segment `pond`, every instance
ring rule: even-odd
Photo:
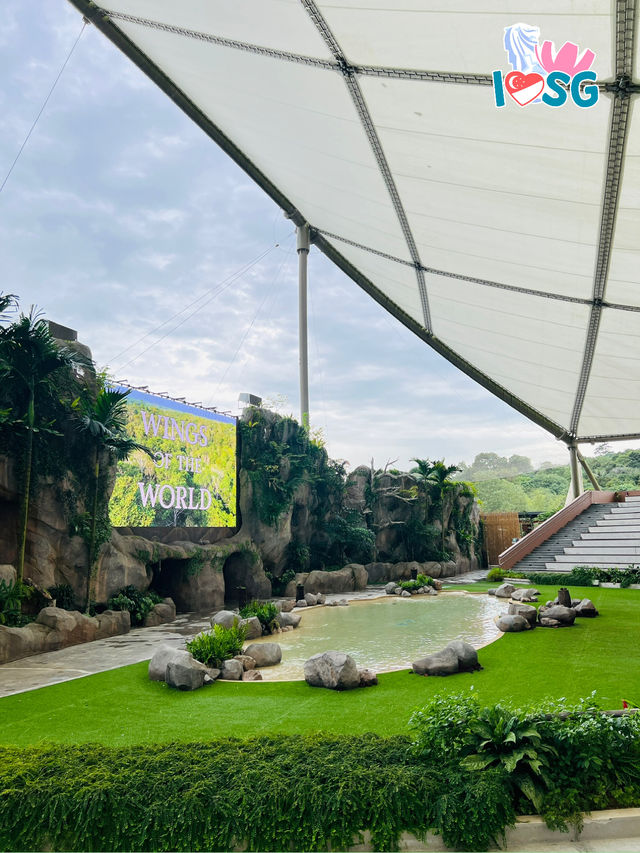
[[[260,639],[256,642],[278,642],[282,649],[282,664],[261,669],[263,681],[303,679],[303,663],[314,654],[334,650],[351,654],[359,668],[368,667],[377,673],[410,667],[414,660],[441,649],[451,640],[461,639],[477,648],[495,639],[500,634],[493,621],[495,616],[505,611],[505,603],[490,596],[456,592],[430,596],[413,596],[409,598],[386,596],[370,600],[352,601],[348,607],[317,607],[294,611],[303,614],[299,629]]]

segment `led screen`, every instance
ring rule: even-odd
[[[236,527],[236,422],[234,418],[143,392],[132,390],[127,398],[129,436],[152,452],[152,457],[140,450],[133,451],[127,460],[119,462],[115,484],[110,503],[110,517],[112,525],[121,527]]]

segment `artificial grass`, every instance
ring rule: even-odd
[[[640,701],[640,594],[635,590],[572,587],[572,597],[590,597],[602,614],[597,619],[578,619],[572,628],[542,629],[507,635],[478,652],[483,671],[440,678],[422,678],[405,671],[382,674],[377,687],[339,693],[310,687],[303,682],[218,683],[194,692],[179,692],[147,679],[147,662],[0,699],[0,744],[25,746],[45,741],[63,743],[101,743],[114,746],[150,743],[206,741],[223,737],[245,737],[278,733],[303,734],[324,731],[340,734],[376,733],[386,735],[406,732],[410,713],[436,695],[445,697],[472,688],[483,703],[494,704],[499,701],[526,708],[548,699],[578,700],[596,690],[602,707],[621,708],[623,699]],[[541,600],[554,597],[556,588],[541,589]]]

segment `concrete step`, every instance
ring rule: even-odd
[[[595,535],[589,535],[588,538],[584,536],[580,539],[574,541],[569,547],[591,548],[597,550],[604,548],[615,548],[628,546],[633,548],[640,547],[640,537],[632,539],[621,534],[616,534],[610,537],[599,537]]]
[[[596,520],[595,525],[598,527],[607,527],[618,526],[624,529],[635,526],[640,526],[640,519],[634,518],[611,517],[613,518],[605,518]]]
[[[607,517],[626,518],[640,518],[640,507],[632,509],[630,508],[615,508],[611,510],[610,515],[608,513]]]
[[[573,562],[555,563],[551,562],[547,562],[545,567],[547,571],[553,572],[566,573],[570,572],[573,568],[582,567],[611,568],[628,569],[630,564],[627,562],[616,562],[614,561],[600,562],[592,560],[588,561],[583,560],[578,561]]]
[[[604,544],[599,547],[591,545],[583,545],[567,547],[564,550],[564,555],[578,555],[582,554],[587,555],[593,555],[596,557],[601,557],[609,555],[625,555],[629,554],[640,555],[640,546],[632,546],[627,543],[622,543],[616,547],[609,544]]]
[[[627,540],[632,541],[636,540],[640,541],[640,525],[636,531],[630,531],[626,529],[622,530],[612,530],[605,528],[589,528],[588,532],[581,532],[581,541],[614,541]]]
[[[640,564],[640,556],[628,551],[624,553],[617,553],[615,556],[615,562],[611,564],[611,560],[605,556],[587,554],[581,557],[582,562],[576,562],[576,555],[566,554],[558,554],[554,557],[557,563],[572,563],[578,565],[600,565],[604,566],[613,565],[619,565],[626,567],[632,564]]]
[[[636,503],[640,505],[640,496],[628,496],[623,503],[626,504],[632,504]]]

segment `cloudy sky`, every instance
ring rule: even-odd
[[[118,50],[92,27],[87,25],[31,137],[0,194],[0,248],[3,270],[1,289],[18,293],[24,309],[34,303],[51,319],[78,330],[80,339],[90,346],[97,362],[116,378],[237,413],[238,392],[248,391],[279,403],[280,411],[298,413],[297,306],[297,260],[293,227],[256,185]],[[373,459],[380,466],[393,459],[403,468],[413,456],[471,462],[478,451],[529,455],[535,462],[568,460],[565,447],[463,375],[405,329],[314,248],[309,261],[310,301],[310,400],[312,428],[321,428],[330,454],[355,466]],[[6,175],[82,27],[81,16],[64,0],[4,0],[0,45],[0,184]]]

